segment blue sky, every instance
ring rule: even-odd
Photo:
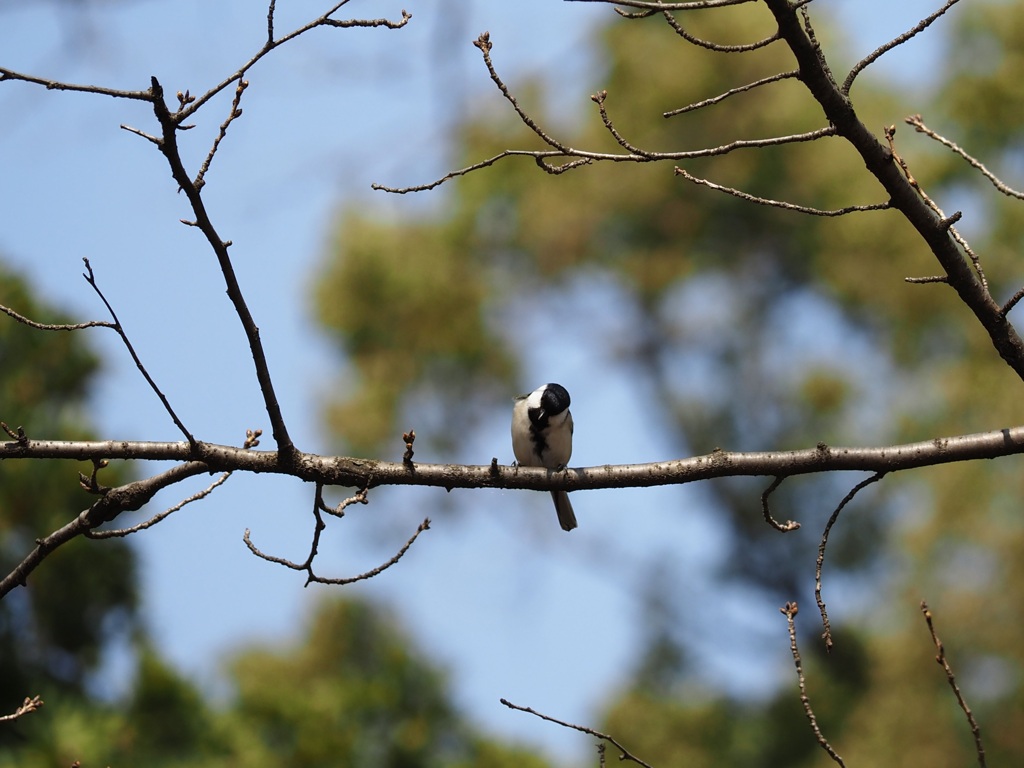
[[[652,556],[672,561],[684,604],[700,605],[721,630],[704,647],[709,674],[731,688],[765,686],[788,669],[788,649],[776,605],[748,605],[707,580],[725,535],[704,507],[700,488],[582,492],[574,501],[581,527],[568,537],[559,530],[548,499],[536,493],[383,489],[324,535],[320,568],[325,575],[353,575],[386,560],[426,515],[436,521],[400,565],[373,581],[344,589],[388,602],[428,653],[449,669],[457,699],[486,728],[539,742],[557,756],[582,759],[592,740],[509,711],[497,704],[500,696],[574,722],[596,722],[596,706],[628,671],[638,632],[638,601]],[[318,408],[343,364],[311,323],[310,287],[341,203],[369,200],[398,219],[444,205],[445,191],[393,198],[370,190],[371,181],[397,185],[426,182],[446,169],[446,130],[465,109],[502,107],[471,42],[483,29],[492,33],[494,60],[509,81],[539,72],[550,78],[553,103],[590,113],[589,95],[601,87],[601,67],[587,47],[588,32],[612,11],[603,5],[545,0],[499,3],[482,0],[409,1],[413,19],[405,30],[317,30],[272,54],[250,72],[243,117],[234,123],[209,175],[204,196],[221,235],[231,241],[236,270],[262,335],[285,414],[302,450],[327,451]],[[247,428],[268,426],[238,321],[231,311],[214,258],[196,231],[177,222],[190,215],[157,150],[118,125],[152,130],[153,120],[141,104],[2,82],[0,93],[0,255],[30,276],[40,293],[81,319],[102,319],[102,308],[80,276],[85,255],[147,366],[187,425],[202,440],[238,444]],[[236,476],[212,496],[133,539],[142,560],[147,623],[162,651],[210,691],[221,691],[217,663],[245,644],[296,637],[320,588],[302,589],[302,577],[251,557],[240,540],[246,527],[263,550],[302,560],[311,532],[310,489],[289,479]],[[196,0],[27,4],[0,1],[0,65],[50,78],[141,90],[155,74],[167,90],[201,93],[252,55],[265,35],[266,9],[252,2]],[[573,394],[577,465],[652,461],[671,457],[653,415],[631,401],[629,382],[587,357],[568,338],[561,348],[538,348],[526,362],[525,390],[550,379],[564,383]],[[92,330],[89,337],[107,363],[90,415],[103,437],[166,440],[180,437],[113,335]],[[820,0],[812,9],[840,13],[850,49],[866,52],[915,23],[939,3]],[[907,83],[908,103],[939,60],[928,35],[876,65],[885,75]],[[511,461],[505,404],[463,448],[466,462]],[[230,93],[202,112],[183,142],[190,167],[197,167],[227,110]],[[289,29],[322,12],[327,3],[278,1],[278,30]],[[402,2],[354,1],[343,15],[399,18]],[[614,285],[580,284],[570,302],[614,300]],[[601,418],[611,409],[635,427],[623,435]],[[201,486],[201,482],[158,498],[153,512]],[[742,636],[777,636],[776,646],[744,644]]]

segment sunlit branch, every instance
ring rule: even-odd
[[[835,134],[834,128],[826,127],[804,133],[760,139],[739,140],[707,149],[660,152],[643,150],[643,154],[623,154],[595,152],[566,147],[565,151],[557,150],[505,150],[487,159],[448,174],[426,184],[403,187],[392,187],[374,183],[372,189],[398,194],[430,190],[452,179],[492,165],[508,157],[529,157],[539,160],[562,158],[578,158],[571,167],[598,161],[611,162],[635,162],[639,163],[723,156],[738,150],[782,145],[814,141]]]
[[[207,472],[241,471],[290,475],[308,482],[350,487],[400,485],[457,488],[488,488],[573,491],[683,484],[721,477],[757,476],[776,477],[843,471],[892,472],[980,459],[990,459],[1024,453],[1024,425],[981,433],[937,438],[919,442],[880,447],[834,447],[821,443],[812,448],[791,451],[735,452],[717,450],[705,455],[661,462],[572,468],[560,473],[534,467],[516,467],[494,463],[479,465],[409,463],[327,456],[298,452],[291,463],[274,451],[247,450],[236,446],[199,442],[192,446],[185,442],[84,441],[11,440],[0,443],[0,460],[48,459],[89,460],[116,459],[193,461]]]
[[[37,330],[50,331],[73,331],[96,327],[107,328],[115,328],[114,324],[107,321],[90,321],[82,323],[70,324],[50,324],[37,322],[21,315],[12,309],[0,304],[0,312],[3,312],[18,322]]]

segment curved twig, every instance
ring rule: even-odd
[[[878,472],[855,486],[843,499],[832,513],[825,527],[819,544],[815,572],[815,599],[823,622],[823,634],[826,650],[830,652],[833,646],[832,634],[825,604],[822,598],[822,581],[821,577],[828,538],[831,530],[845,506],[865,487],[882,479],[886,473]]]

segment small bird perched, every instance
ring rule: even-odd
[[[570,396],[564,387],[555,383],[547,383],[529,394],[515,397],[511,428],[513,451],[519,465],[561,470],[568,464],[572,450],[573,420],[569,410]],[[563,530],[570,531],[577,527],[577,521],[566,491],[551,491],[559,522]]]

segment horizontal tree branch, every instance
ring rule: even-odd
[[[789,476],[837,471],[895,472],[915,468],[1024,453],[1024,425],[981,433],[937,438],[921,442],[879,447],[832,447],[820,442],[816,447],[790,451],[736,452],[717,450],[709,454],[662,462],[570,468],[563,472],[537,468],[502,465],[495,458],[489,465],[466,465],[384,461],[298,452],[294,464],[281,458],[277,451],[256,451],[240,447],[197,442],[193,448],[186,442],[86,441],[6,441],[0,444],[0,461],[21,459],[124,460],[175,460],[189,462],[189,475],[228,471],[283,474],[326,485],[368,488],[386,485],[412,485],[451,488],[489,488],[572,491],[681,484],[716,478],[747,476]]]

